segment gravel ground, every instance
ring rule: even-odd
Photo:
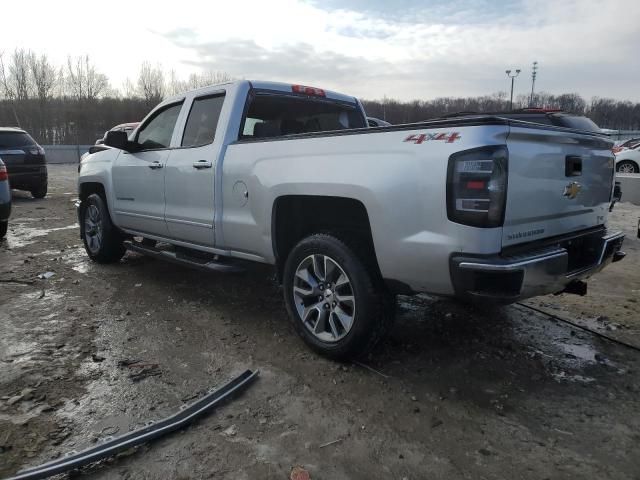
[[[41,201],[17,191],[8,238],[0,244],[0,476],[5,476],[166,416],[247,368],[260,369],[260,378],[242,396],[187,429],[80,472],[79,478],[154,479],[158,478],[287,479],[293,466],[302,465],[314,479],[596,479],[640,479],[640,353],[518,306],[480,308],[424,296],[399,298],[397,323],[391,334],[363,364],[338,364],[316,356],[306,348],[290,326],[271,269],[257,265],[243,275],[230,276],[198,272],[129,253],[119,264],[105,266],[89,263],[80,242],[74,205],[76,166],[51,165],[49,195]],[[528,302],[604,333],[640,346],[640,242],[634,235],[640,208],[621,203],[613,213],[611,224],[628,232],[625,248],[629,256],[592,280],[588,297],[550,296]],[[36,278],[43,272],[55,272],[48,280]],[[147,366],[124,366],[134,360]]]

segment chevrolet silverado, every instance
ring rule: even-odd
[[[606,229],[613,188],[614,168],[611,142],[598,133],[524,122],[490,115],[472,115],[419,123],[368,128],[364,110],[356,98],[312,87],[242,80],[195,90],[163,101],[143,120],[129,139],[124,132],[108,132],[104,147],[97,147],[79,165],[80,232],[88,254],[95,262],[118,262],[127,249],[202,269],[223,272],[241,271],[248,260],[274,265],[282,283],[285,303],[296,330],[313,349],[334,359],[364,354],[382,337],[392,323],[394,295],[420,292],[503,303],[561,291],[585,294],[584,279],[625,256],[620,250],[624,235]]]

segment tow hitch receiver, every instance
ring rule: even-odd
[[[175,414],[163,420],[156,422],[149,422],[145,427],[106,441],[102,444],[48,463],[21,471],[16,475],[6,480],[30,480],[41,479],[76,469],[141,444],[182,428],[247,387],[257,377],[258,371],[247,370],[240,375],[218,389],[209,393],[199,400],[185,407]]]

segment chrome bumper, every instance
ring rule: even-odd
[[[586,278],[598,272],[611,262],[621,260],[625,255],[620,251],[624,238],[623,232],[608,232],[604,230],[575,235],[559,240],[555,244],[509,256],[478,257],[466,256],[454,256],[451,260],[451,274],[456,295],[466,297],[485,298],[504,303],[508,303],[536,296],[562,292],[572,283]]]

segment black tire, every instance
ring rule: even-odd
[[[616,169],[617,173],[622,171],[624,167],[630,168],[634,171],[626,173],[640,173],[640,167],[636,162],[629,160],[623,160],[616,164]]]
[[[92,194],[82,201],[80,209],[80,222],[81,234],[86,252],[91,259],[99,263],[114,263],[119,261],[124,255],[126,251],[123,242],[124,238],[120,231],[112,224],[106,203],[100,195],[96,194]],[[96,238],[96,233],[99,233],[99,238]],[[87,228],[91,228],[91,231],[87,232]],[[92,241],[95,237],[96,242]],[[92,220],[91,215],[94,215]]]
[[[4,222],[0,222],[0,240],[4,238],[6,235],[8,228],[8,221]]]
[[[288,313],[298,333],[313,350],[335,360],[346,360],[364,355],[370,351],[387,332],[393,321],[392,296],[387,293],[376,269],[366,254],[367,249],[353,248],[342,240],[330,234],[314,234],[300,241],[291,251],[286,261],[283,274],[284,297]],[[306,326],[298,312],[294,290],[297,270],[312,255],[326,256],[337,263],[347,276],[352,294],[354,308],[351,326],[347,333],[337,341],[322,341]],[[334,287],[337,296],[337,283]],[[362,252],[359,256],[354,252]]]
[[[31,193],[34,198],[40,199],[44,198],[47,194],[48,189],[48,185],[47,182],[46,182],[31,190]]]

